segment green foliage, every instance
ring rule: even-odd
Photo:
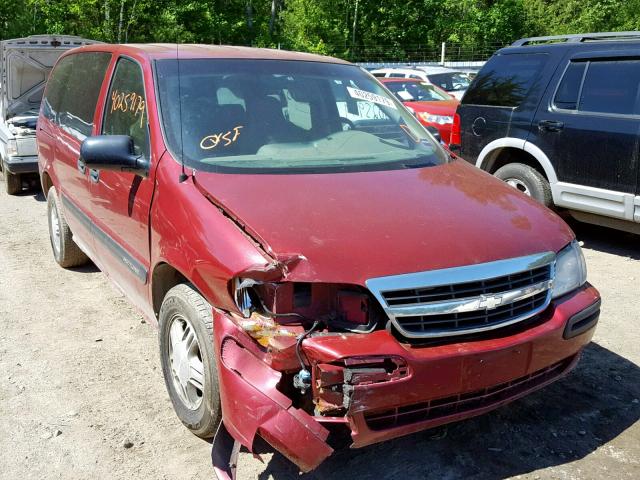
[[[72,34],[109,42],[183,42],[252,45],[293,49],[333,55],[354,59],[378,55],[401,59],[418,50],[437,52],[441,42],[446,41],[470,49],[483,45],[510,42],[523,36],[598,31],[640,29],[640,0],[55,0],[0,0],[0,38],[12,38],[38,33]]]

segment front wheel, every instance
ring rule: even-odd
[[[203,438],[213,437],[221,421],[221,412],[218,377],[214,353],[212,308],[204,298],[189,284],[180,284],[170,289],[163,301],[159,316],[159,336],[160,356],[165,383],[176,414],[185,426],[197,436]]]
[[[553,203],[550,185],[543,175],[531,167],[527,165],[519,163],[510,163],[497,170],[494,175],[516,189],[529,196],[548,207],[552,207]]]

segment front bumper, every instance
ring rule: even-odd
[[[328,434],[327,424],[340,424],[351,430],[352,447],[356,448],[482,414],[523,396],[556,380],[574,367],[582,350],[590,341],[594,331],[599,295],[595,288],[587,285],[577,291],[553,302],[535,326],[506,337],[422,347],[401,343],[387,330],[367,334],[320,335],[306,339],[303,348],[313,373],[313,394],[317,412],[323,411],[325,416],[310,414],[295,405],[284,393],[280,381],[285,370],[290,372],[295,363],[286,366],[281,352],[263,350],[225,314],[217,312],[214,320],[224,426],[235,440],[251,450],[256,432],[306,472],[314,468],[333,452],[327,443]],[[584,310],[589,310],[589,324],[567,336],[567,328]],[[342,415],[329,416],[329,411],[341,409]]]
[[[4,162],[4,166],[8,172],[13,174],[38,173],[38,156],[9,156]]]

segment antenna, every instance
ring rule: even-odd
[[[185,171],[183,137],[182,114],[182,110],[181,79],[180,62],[179,49],[179,45],[176,41],[176,56],[177,60],[178,80],[178,91],[179,111],[180,139],[180,153],[181,169],[181,173],[179,177],[179,183],[182,183],[187,180],[188,177]]]

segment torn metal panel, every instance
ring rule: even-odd
[[[315,419],[305,412],[294,407],[291,400],[276,388],[283,374],[271,368],[264,360],[265,353],[224,314],[216,312],[214,322],[216,326],[215,337],[223,420],[231,436],[247,448],[251,449],[257,432],[277,450],[283,453],[303,471],[308,471],[316,467],[334,451],[326,443],[329,432]]]

